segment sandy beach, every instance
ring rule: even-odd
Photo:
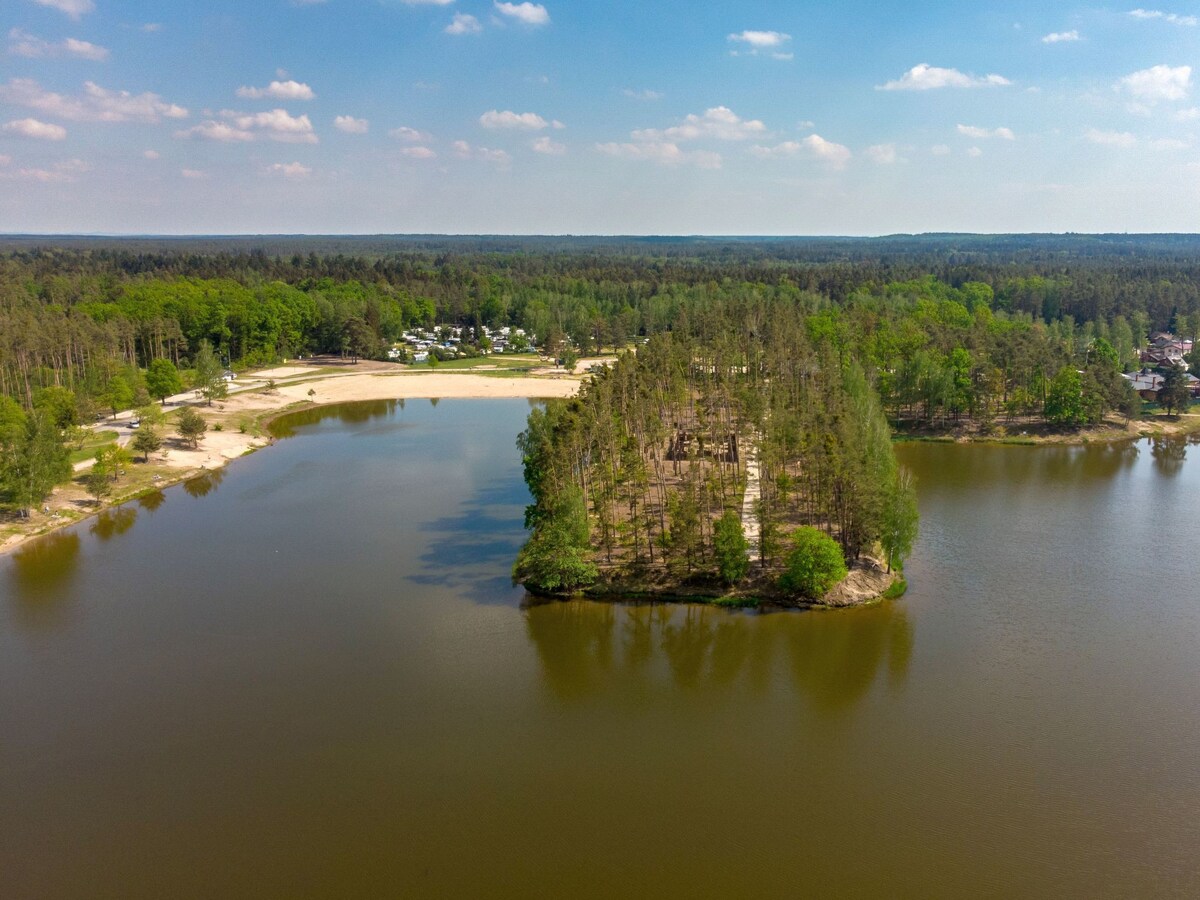
[[[319,360],[278,366],[241,375],[230,388],[230,396],[209,406],[197,400],[194,391],[168,398],[166,413],[192,404],[210,424],[197,449],[189,448],[175,437],[172,424],[161,429],[165,443],[145,464],[139,459],[116,485],[115,497],[99,505],[75,482],[60,485],[28,520],[10,519],[0,527],[0,553],[11,552],[33,537],[79,521],[140,494],[177,483],[216,468],[271,443],[265,424],[284,411],[349,402],[388,399],[482,399],[570,397],[578,388],[585,368],[597,360],[587,360],[577,367],[578,374],[544,368],[528,375],[504,376],[500,366],[485,364],[465,370],[436,371],[380,362],[345,363],[339,360]],[[134,433],[127,427],[133,412],[127,411],[99,426],[117,430],[125,444]],[[76,467],[77,474],[90,467],[84,462]]]

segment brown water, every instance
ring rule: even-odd
[[[527,607],[507,578],[526,500],[513,443],[529,405],[510,401],[414,401],[341,408],[298,424],[295,437],[198,483],[170,490],[0,559],[0,897],[601,897],[618,896],[1093,897],[1200,896],[1200,447],[1143,445],[1114,449],[907,445],[900,451],[919,476],[924,535],[908,568],[912,588],[905,600],[850,612],[753,615],[701,608],[559,603]]]

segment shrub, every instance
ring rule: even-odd
[[[809,599],[819,599],[847,575],[848,571],[840,547],[832,538],[815,528],[802,526],[792,534],[793,548],[787,556],[785,570],[779,581],[780,587],[789,593]]]

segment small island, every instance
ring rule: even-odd
[[[533,503],[525,511],[530,536],[514,564],[514,578],[534,594],[712,602],[732,606],[850,605],[903,594],[902,563],[916,536],[918,520],[913,479],[897,462],[882,405],[862,366],[829,335],[816,331],[802,309],[748,300],[711,305],[702,320],[679,322],[593,375],[576,397],[533,410],[518,442]]]

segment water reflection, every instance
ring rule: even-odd
[[[138,498],[138,505],[149,513],[153,513],[165,503],[166,499],[165,493],[160,490],[144,494]]]
[[[13,601],[15,617],[19,624],[34,629],[58,626],[65,621],[66,598],[73,596],[71,588],[76,576],[81,539],[76,529],[52,532],[52,533],[30,541],[12,555],[12,565],[9,570],[13,589],[8,592]]]
[[[723,696],[744,682],[747,689],[760,694],[783,682],[820,711],[832,715],[853,709],[868,693],[883,672],[888,687],[901,688],[907,676],[914,643],[913,628],[902,604],[888,602],[861,609],[822,613],[741,614],[699,605],[625,605],[579,601],[536,603],[525,607],[526,630],[538,654],[545,686],[560,701],[573,702],[599,695],[645,699],[679,688],[698,695]]]
[[[216,490],[225,478],[225,469],[215,469],[183,482],[182,487],[187,494],[195,498],[201,498]]]
[[[317,425],[323,422],[334,420],[347,424],[361,424],[377,419],[386,419],[391,417],[397,409],[404,410],[404,400],[385,400],[365,401],[327,406],[315,407],[281,416],[273,421],[270,426],[270,432],[277,440],[294,437],[300,428]]]
[[[134,524],[138,514],[137,509],[131,506],[117,506],[100,512],[95,518],[89,528],[90,533],[102,541],[106,541],[114,537],[126,533]]]
[[[1187,449],[1187,442],[1174,438],[1156,437],[1151,439],[1151,454],[1156,471],[1163,476],[1174,477],[1178,475],[1181,470],[1186,459]]]

